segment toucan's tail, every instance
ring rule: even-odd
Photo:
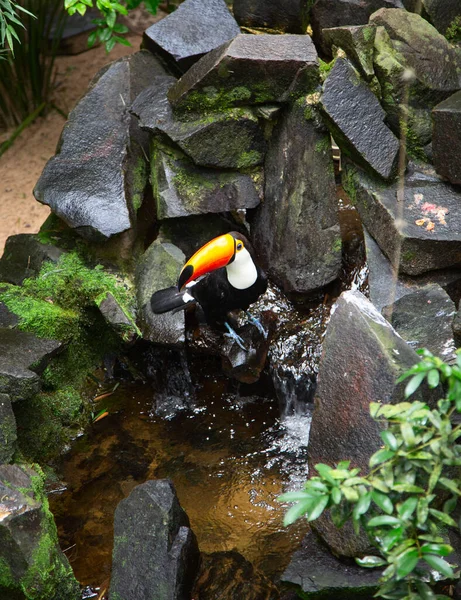
[[[188,306],[195,303],[194,298],[184,290],[179,292],[177,286],[173,286],[154,293],[151,298],[151,308],[154,313],[159,314],[172,311],[175,312],[184,309]]]

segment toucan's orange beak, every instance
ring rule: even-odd
[[[180,290],[188,283],[196,279],[205,274],[225,266],[230,262],[235,253],[235,239],[229,234],[225,234],[213,239],[198,250],[184,266],[180,274],[178,281],[178,289]]]

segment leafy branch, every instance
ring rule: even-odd
[[[24,26],[17,11],[19,11],[33,17],[35,16],[21,5],[15,3],[11,0],[0,0],[0,58],[4,58],[6,43],[14,57],[14,41],[20,43],[20,39],[16,31],[17,26],[24,28]]]
[[[370,403],[370,415],[382,426],[381,437],[383,445],[369,460],[369,473],[361,476],[359,468],[350,468],[350,461],[342,461],[334,468],[324,464],[315,465],[318,475],[312,477],[306,482],[303,490],[286,493],[280,497],[280,501],[296,503],[286,513],[284,522],[287,526],[303,515],[310,521],[316,520],[325,510],[329,510],[334,524],[339,527],[351,519],[357,535],[362,526],[377,551],[376,555],[355,559],[363,567],[384,567],[377,597],[408,600],[446,598],[433,592],[431,585],[439,578],[455,579],[460,575],[446,559],[454,550],[447,541],[446,528],[458,526],[452,516],[461,492],[461,479],[451,477],[454,467],[461,467],[461,445],[457,443],[461,435],[461,426],[452,424],[453,412],[461,412],[461,353],[457,354],[456,365],[450,366],[426,350],[421,350],[422,360],[400,377],[398,381],[408,380],[405,390],[405,399],[409,398],[425,380],[432,389],[443,383],[446,394],[433,409],[419,401],[391,405],[376,403]]]

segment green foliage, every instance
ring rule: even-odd
[[[408,600],[446,598],[434,593],[430,585],[440,578],[456,579],[460,575],[446,559],[454,549],[447,542],[446,528],[458,525],[452,516],[461,493],[461,444],[457,443],[461,435],[461,426],[452,422],[453,412],[461,412],[461,350],[455,365],[450,366],[426,350],[421,350],[422,360],[402,376],[399,381],[408,380],[404,397],[409,398],[425,380],[430,388],[437,388],[441,382],[446,392],[434,409],[419,401],[390,404],[370,403],[370,414],[381,426],[382,447],[370,458],[368,475],[361,475],[359,468],[350,468],[350,461],[343,461],[333,468],[325,464],[316,465],[317,475],[310,478],[302,490],[281,495],[280,500],[295,503],[285,514],[285,526],[302,516],[312,522],[328,509],[335,526],[340,527],[350,519],[357,534],[362,526],[377,550],[377,555],[356,559],[362,567],[384,567],[377,597]]]
[[[450,41],[454,43],[461,42],[461,15],[459,15],[451,22],[450,26],[446,29],[445,37]]]
[[[14,54],[14,40],[21,42],[16,29],[19,27],[25,28],[20,19],[19,11],[32,17],[35,16],[22,6],[13,2],[12,0],[0,0],[0,48],[4,48],[7,43],[12,53]]]

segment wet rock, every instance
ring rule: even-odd
[[[61,343],[57,341],[39,338],[32,334],[14,329],[0,328],[0,393],[8,394],[12,402],[30,397],[40,390],[40,375],[49,362],[61,348]]]
[[[148,481],[136,487],[127,498],[121,501],[117,507],[114,519],[114,545],[110,597],[126,600],[138,600],[142,598],[161,598],[167,600],[185,600],[190,597],[191,590],[199,565],[199,553],[195,535],[189,527],[189,520],[180,505],[171,481],[167,480]]]
[[[186,0],[173,12],[163,19],[152,25],[144,32],[143,41],[144,46],[151,51],[158,54],[167,61],[170,66],[184,72],[202,56],[238,35],[240,31],[237,23],[230,13],[224,0]]]
[[[337,278],[341,264],[341,242],[336,207],[336,194],[329,137],[324,130],[318,129],[311,118],[312,108],[302,100],[288,108],[274,130],[265,164],[265,199],[254,216],[252,233],[255,248],[263,267],[273,280],[288,293],[297,292],[306,294],[323,286]]]
[[[34,190],[34,194],[38,201],[48,205],[66,224],[73,228],[81,235],[95,241],[103,241],[130,228],[135,221],[136,212],[142,202],[142,197],[146,180],[143,149],[147,149],[148,136],[137,127],[136,120],[129,112],[130,105],[143,88],[150,84],[155,77],[165,72],[158,62],[150,53],[144,51],[123,58],[100,71],[87,93],[72,111],[61,136],[57,154],[49,160]]]
[[[238,23],[242,26],[268,28],[288,33],[305,34],[308,23],[308,15],[307,4],[302,0],[234,0],[233,7],[234,15]]]
[[[433,137],[432,141],[433,157],[433,162],[438,173],[454,184],[461,184],[461,90],[435,107],[432,112],[433,118]]]
[[[385,113],[376,97],[367,86],[349,61],[345,59],[337,59],[333,68],[325,81],[321,104],[334,138],[340,147],[344,148],[358,163],[382,177],[387,179],[393,176],[396,170],[399,146],[399,142],[390,129],[384,123]],[[375,140],[381,140],[378,145]]]
[[[19,321],[19,317],[9,310],[6,305],[2,302],[0,302],[0,328],[14,328],[18,325]],[[0,292],[4,291],[3,290],[1,284],[0,286]]]
[[[228,551],[201,555],[201,565],[192,595],[197,600],[214,600],[218,598],[222,600],[279,600],[279,594],[276,586],[239,553],[235,551]]]
[[[8,395],[0,393],[0,464],[11,462],[15,449],[17,436],[16,421],[12,408],[10,399]]]
[[[379,182],[374,180],[349,164],[343,171],[343,186],[356,205],[364,225],[394,266],[400,272],[410,275],[416,275],[433,270],[455,266],[461,263],[461,230],[460,191],[436,178],[406,177],[403,195],[397,183],[385,187]]]
[[[361,598],[368,599],[373,597],[377,589],[381,571],[374,569],[364,569],[352,562],[343,562],[333,555],[321,544],[313,533],[309,532],[304,539],[300,549],[296,551],[281,578],[281,582],[298,586],[302,598],[334,598],[338,600],[349,598]]]
[[[75,579],[67,559],[59,548],[56,529],[52,515],[49,511],[41,477],[31,469],[25,466],[13,465],[0,465],[0,537],[2,541],[0,548],[0,560],[2,567],[0,578],[0,597],[21,600],[32,598],[36,600],[77,600],[80,596],[79,584]]]
[[[128,342],[133,341],[138,333],[140,333],[135,324],[124,309],[113,295],[109,292],[104,292],[94,300],[106,322],[121,336],[124,341]]]
[[[256,207],[260,201],[252,176],[235,171],[222,171],[196,166],[180,152],[158,140],[154,140],[152,148],[151,163],[151,178],[157,209],[157,219],[164,219],[211,213],[219,213],[236,210]],[[256,178],[260,176],[258,171],[254,174]]]
[[[313,91],[318,83],[318,62],[316,50],[309,36],[288,34],[279,36],[273,35],[242,35],[237,36],[234,40],[209,53],[191,68],[169,91],[169,98],[174,108],[201,111],[206,108],[227,108],[235,106],[287,101],[296,96],[301,96]]]
[[[441,34],[445,35],[449,27],[457,17],[461,17],[461,7],[458,0],[423,0],[423,5],[425,10],[429,17],[431,22]]]
[[[167,91],[176,81],[175,77],[158,77],[154,84],[139,95],[132,107],[132,111],[139,119],[141,128],[154,133],[163,132],[191,158],[196,165],[219,168],[245,168],[254,166],[262,163],[266,146],[263,132],[259,125],[258,118],[248,109],[234,109],[195,118],[186,115],[182,121],[174,115],[167,97]]]
[[[339,48],[344,51],[363,77],[369,82],[374,76],[373,59],[375,29],[373,26],[365,25],[351,26],[336,27],[324,30],[323,35],[329,46]]]
[[[39,272],[44,261],[50,261],[56,263],[64,251],[51,244],[41,243],[39,235],[23,234],[20,234],[8,237],[3,255],[0,260],[0,281],[11,283],[15,285],[21,285],[24,279],[36,276]]]
[[[437,284],[432,284],[406,295],[383,309],[383,314],[390,322],[394,328],[413,349],[426,348],[446,362],[452,363],[456,360],[452,326],[456,310],[455,305],[446,292]]]
[[[369,401],[380,401],[384,403],[396,403],[404,401],[405,383],[395,383],[400,374],[419,361],[419,357],[401,338],[368,300],[357,290],[342,293],[333,312],[325,334],[309,442],[309,472],[314,473],[315,465],[319,463],[334,465],[343,460],[351,460],[352,465],[367,471],[369,457],[381,447],[380,427],[369,415]],[[370,543],[366,535],[355,536],[350,525],[338,530],[327,514],[315,523],[315,528],[334,554],[341,556],[356,556],[368,551]],[[348,350],[344,353],[344,340],[348,340]]]
[[[382,7],[393,8],[402,8],[404,4],[399,0],[366,0],[359,3],[354,0],[317,0],[313,5],[310,11],[310,21],[313,31],[313,37],[316,45],[324,55],[329,55],[330,47],[323,34],[323,30],[327,28],[340,27],[348,25],[366,25],[371,14]]]
[[[170,243],[157,240],[152,243],[138,262],[136,269],[136,289],[138,309],[140,317],[140,327],[144,339],[165,345],[181,346],[184,342],[184,315],[182,311],[175,314],[167,313],[158,315],[151,312],[150,298],[156,291],[176,285],[180,271],[185,262],[185,256],[177,247]]]

